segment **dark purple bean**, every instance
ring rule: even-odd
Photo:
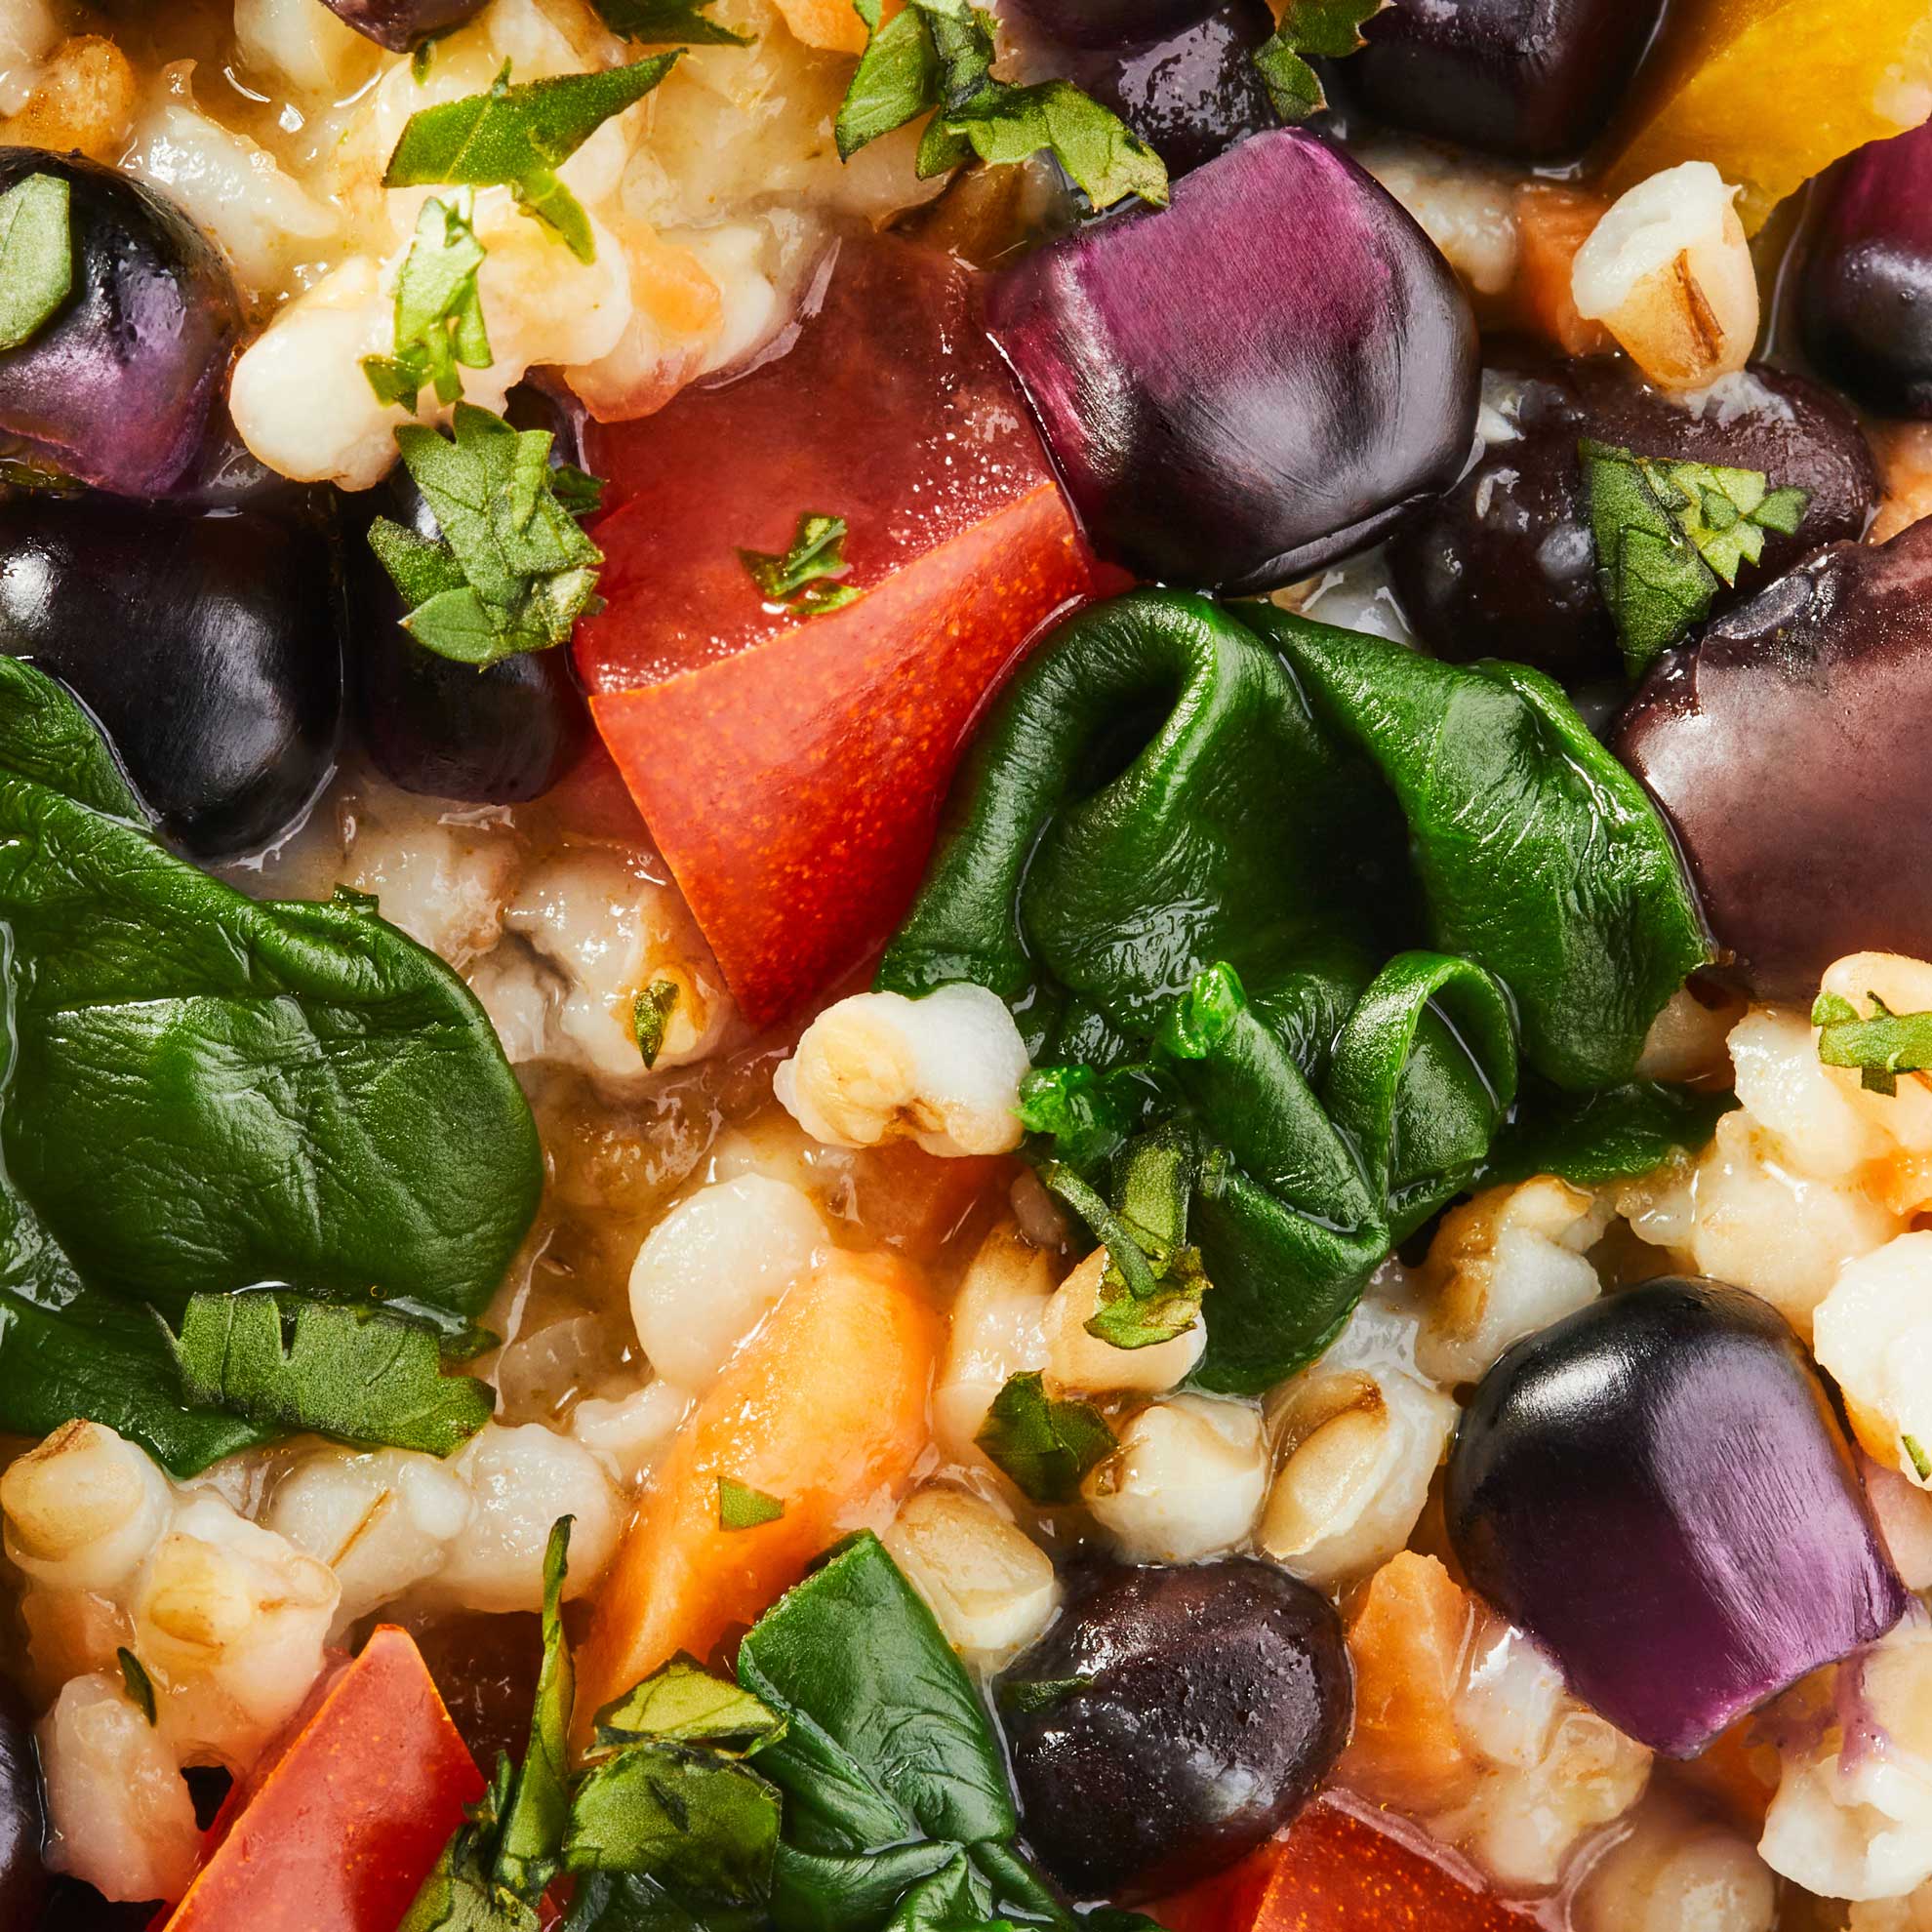
[[[1532,163],[1574,159],[1601,134],[1632,76],[1663,11],[1663,0],[1392,0],[1364,25],[1365,47],[1333,68],[1342,91],[1371,115],[1393,126]]]
[[[358,530],[346,547],[346,574],[351,609],[350,694],[357,729],[375,764],[393,784],[420,794],[481,803],[514,803],[536,798],[551,788],[576,761],[588,737],[588,711],[573,678],[567,648],[513,656],[482,670],[452,662],[419,645],[401,625],[404,608],[391,581]],[[552,461],[577,462],[578,423],[565,405],[526,384],[509,397],[505,417],[521,429],[542,428],[553,433]],[[433,542],[442,535],[436,517],[400,465],[367,502],[369,508]]]
[[[1238,1858],[1285,1825],[1313,1792],[1347,1741],[1352,1708],[1351,1677],[1340,1620],[1328,1599],[1269,1564],[1239,1558],[1201,1566],[1127,1568],[1105,1563],[1075,1574],[1059,1623],[1010,1672],[999,1694],[1026,1839],[1049,1872],[1075,1896],[1145,1896],[1187,1883]],[[1026,1684],[1052,1687],[1028,1697]]]
[[[1807,1674],[1890,1630],[1911,1600],[1884,1551],[1848,1449],[1808,1353],[1769,1304],[1709,1280],[1660,1280],[1603,1299],[1513,1346],[1485,1377],[1460,1426],[1448,1468],[1444,1514],[1453,1548],[1473,1588],[1551,1652],[1572,1689],[1626,1733],[1672,1756],[1696,1755],[1725,1725]]]
[[[37,172],[68,181],[74,289],[60,307],[26,342],[0,355],[0,429],[48,456],[71,476],[130,497],[167,494],[195,462],[241,326],[239,299],[224,261],[185,214],[155,192],[112,170],[75,156],[59,157],[35,148],[0,147],[0,192]]]
[[[1085,47],[1057,38],[1054,9],[1044,8],[1015,27],[1024,58],[1043,70],[1067,79],[1116,113],[1160,154],[1173,178],[1188,173],[1246,137],[1277,124],[1252,55],[1270,33],[1273,20],[1264,0],[1224,0],[1203,17],[1150,40],[1117,41],[1104,47]]]
[[[1932,957],[1932,891],[1927,888],[1923,828],[1932,815],[1932,766],[1916,724],[1932,710],[1932,519],[1913,525],[1882,546],[1839,543],[1806,561],[1709,625],[1695,647],[1660,664],[1639,689],[1612,740],[1614,750],[1644,784],[1674,827],[1718,944],[1734,955],[1739,975],[1762,998],[1810,1002],[1831,961],[1868,947]]]
[[[1492,655],[1528,663],[1568,683],[1619,675],[1622,662],[1613,625],[1596,584],[1594,545],[1585,511],[1577,444],[1586,437],[1659,457],[1698,460],[1763,470],[1775,484],[1803,487],[1812,498],[1796,534],[1767,537],[1761,564],[1745,568],[1738,588],[1718,602],[1735,601],[1823,543],[1861,534],[1877,500],[1877,477],[1871,453],[1851,412],[1821,386],[1787,371],[1752,364],[1747,384],[1696,414],[1650,387],[1622,356],[1570,362],[1527,354],[1500,359],[1495,375],[1521,395],[1513,411],[1518,436],[1493,444],[1466,476],[1395,536],[1388,552],[1392,579],[1411,624],[1432,651],[1458,662]]]
[[[392,52],[408,52],[426,40],[464,23],[482,10],[489,0],[323,0],[323,4],[358,32]]]
[[[196,514],[104,498],[17,494],[0,504],[0,650],[32,661],[69,685],[96,715],[166,837],[198,860],[234,858],[270,844],[302,815],[331,772],[341,701],[341,600],[333,543],[318,529],[251,512]]]
[[[32,1925],[47,1883],[40,1853],[45,1830],[45,1812],[30,1713],[23,1698],[9,1680],[0,1677],[0,1928],[26,1928]]]
[[[1050,243],[991,282],[988,326],[1025,386],[1058,470],[1098,549],[1151,579],[1234,592],[1270,587],[1379,540],[1422,500],[1455,481],[1471,452],[1477,396],[1476,336],[1467,301],[1451,269],[1412,219],[1359,166],[1305,129],[1257,134],[1176,183],[1170,209],[1118,216]]]
[[[1169,37],[1198,23],[1214,10],[1218,0],[1008,0],[1013,15],[1027,20],[1067,46],[1107,49],[1127,45],[1142,45]]]
[[[1889,415],[1932,420],[1932,125],[1922,125],[1901,136],[1866,146],[1847,162],[1828,186],[1799,285],[1799,311],[1807,350],[1823,369],[1869,408]]]

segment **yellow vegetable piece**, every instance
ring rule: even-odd
[[[1694,158],[1712,162],[1726,181],[1743,187],[1736,207],[1748,232],[1754,232],[1778,203],[1844,153],[1918,125],[1932,110],[1932,9],[1925,0],[1689,0],[1674,10],[1627,143],[1611,167],[1605,184],[1613,196],[1661,170]]]

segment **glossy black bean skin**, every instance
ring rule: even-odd
[[[480,803],[515,803],[539,797],[556,784],[581,753],[588,732],[587,708],[572,678],[568,647],[516,655],[481,670],[447,660],[418,644],[401,625],[405,605],[360,533],[345,546],[351,616],[350,701],[357,733],[379,771],[403,789],[431,796]],[[375,509],[432,542],[441,535],[433,512],[400,467],[375,494]]]
[[[1630,79],[1662,13],[1662,0],[1394,0],[1364,24],[1365,47],[1345,61],[1331,64],[1337,82],[1350,101],[1390,125],[1518,160],[1547,163],[1576,158],[1602,132]]]
[[[0,192],[33,174],[53,175],[68,182],[74,285],[61,306],[25,342],[0,354],[0,429],[41,451],[66,473],[100,488],[135,497],[164,496],[194,463],[240,328],[240,302],[225,261],[183,212],[125,175],[76,156],[58,157],[38,148],[0,147]]]
[[[1102,47],[1086,47],[1060,39],[1051,7],[1036,10],[1037,35],[1032,51],[1042,69],[1068,80],[1113,111],[1159,153],[1173,177],[1185,175],[1247,136],[1277,124],[1252,56],[1271,32],[1272,20],[1265,0],[1226,0],[1198,18],[1148,39],[1123,39]]]
[[[1932,128],[1923,125],[1890,140],[1872,143],[1849,159],[1827,186],[1808,259],[1798,282],[1800,322],[1807,350],[1820,367],[1868,407],[1886,415],[1932,420]]]
[[[323,0],[330,10],[358,32],[392,52],[408,52],[427,39],[461,25],[480,12],[488,0]]]
[[[1107,49],[1123,45],[1143,45],[1174,35],[1199,22],[1213,11],[1217,0],[1009,0],[1010,14],[1037,25],[1067,46]]]
[[[1392,538],[1388,558],[1398,596],[1417,633],[1433,652],[1459,662],[1494,655],[1528,663],[1569,684],[1621,674],[1621,658],[1612,622],[1598,588],[1577,447],[1584,437],[1654,456],[1762,469],[1776,485],[1805,488],[1812,501],[1792,537],[1768,536],[1760,565],[1746,567],[1735,591],[1721,594],[1718,607],[1741,599],[1818,545],[1861,534],[1877,501],[1877,477],[1871,452],[1850,411],[1821,386],[1788,371],[1753,364],[1729,404],[1712,402],[1699,416],[1647,385],[1622,356],[1574,362],[1505,352],[1492,372],[1518,394],[1514,438],[1493,443],[1471,470]]]
[[[29,1928],[47,1886],[41,1858],[45,1814],[30,1714],[24,1700],[11,1682],[0,1677],[0,1928]]]
[[[159,1904],[110,1903],[91,1887],[71,1878],[61,1877],[52,1882],[38,1920],[21,1921],[20,1932],[31,1925],[34,1932],[145,1932],[153,1920]],[[16,1932],[11,1921],[2,1921],[10,1932]]]
[[[1132,1568],[1100,1563],[1073,1576],[1059,1623],[1013,1669],[999,1694],[1026,1840],[1051,1874],[1075,1897],[1143,1897],[1189,1882],[1235,1860],[1285,1824],[1315,1790],[1346,1743],[1352,1711],[1351,1678],[1339,1616],[1327,1599],[1268,1563],[1237,1558],[1200,1566]],[[1085,1682],[1030,1711],[1015,1707],[1015,1684]]]
[[[342,694],[340,592],[334,543],[322,529],[250,512],[193,514],[89,495],[72,499],[21,494],[0,503],[0,648],[62,679],[94,712],[168,841],[203,861],[239,857],[272,843],[306,808],[332,769]]]
[[[1694,647],[1659,664],[1637,692],[1612,738],[1612,749],[1642,781],[1675,830],[1714,936],[1749,989],[1764,999],[1811,1002],[1828,964],[1865,948],[1932,955],[1932,890],[1927,883],[1923,828],[1932,815],[1932,754],[1914,722],[1932,714],[1932,519],[1913,525],[1882,546],[1844,543],[1827,548],[1710,624]]]

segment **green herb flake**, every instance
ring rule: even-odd
[[[511,1801],[515,1773],[507,1756],[500,1753],[492,1780],[476,1803],[465,1808],[465,1822],[455,1831],[398,1926],[396,1932],[540,1932],[541,1921],[535,1905],[497,1881],[492,1871],[502,1817]]]
[[[751,1692],[709,1672],[688,1655],[680,1654],[597,1713],[594,1730],[599,1750],[606,1751],[641,1741],[654,1740],[740,1747],[749,1753],[785,1735],[786,1722]]]
[[[625,39],[648,45],[751,45],[755,36],[737,32],[710,19],[704,11],[714,0],[592,0],[606,27]]]
[[[436,1336],[426,1326],[378,1311],[290,1297],[286,1303],[272,1291],[253,1290],[231,1294],[198,1294],[189,1299],[179,1336],[161,1323],[187,1403],[366,1446],[390,1446],[448,1456],[478,1430],[494,1412],[491,1390],[472,1377],[443,1375]]]
[[[749,1487],[729,1476],[719,1476],[717,1486],[718,1525],[721,1530],[731,1532],[750,1530],[781,1519],[785,1512],[784,1504],[774,1497]]]
[[[416,412],[419,392],[427,382],[443,404],[454,403],[463,392],[458,366],[476,369],[491,367],[492,359],[479,294],[478,273],[487,254],[472,229],[473,190],[464,188],[446,201],[431,197],[425,202],[398,277],[394,307],[394,352],[388,356],[365,356],[363,371],[379,400]]]
[[[448,184],[478,186],[508,185],[522,210],[553,229],[582,262],[594,261],[594,240],[588,217],[555,172],[606,121],[650,94],[680,57],[675,51],[621,67],[511,85],[508,61],[487,92],[422,109],[409,119],[388,161],[382,183],[388,187]]]
[[[1010,1377],[993,1399],[975,1442],[1032,1502],[1047,1506],[1075,1502],[1083,1476],[1116,1447],[1112,1429],[1101,1411],[1089,1402],[1050,1398],[1046,1393],[1043,1375],[1036,1371]]]
[[[1602,593],[1617,628],[1629,674],[1634,679],[1707,616],[1720,586],[1733,586],[1743,564],[1760,562],[1765,533],[1791,534],[1802,519],[1809,497],[1796,489],[1772,490],[1762,472],[1648,457],[1585,439],[1579,451]]]
[[[1099,210],[1135,195],[1156,207],[1166,204],[1168,177],[1160,158],[1113,113],[1065,80],[1051,79],[1023,87],[994,78],[995,17],[961,0],[913,0],[887,21],[878,0],[854,0],[869,35],[833,126],[841,158],[924,114],[932,114],[917,150],[917,173],[928,180],[976,156],[989,165],[1012,165],[1043,152],[1052,156]]]
[[[1032,1681],[1005,1681],[999,1687],[997,1701],[1001,1709],[1020,1714],[1032,1714],[1053,1708],[1091,1685],[1093,1679],[1082,1674],[1066,1678]]]
[[[1326,95],[1308,57],[1342,59],[1363,46],[1362,25],[1392,0],[1289,0],[1275,30],[1252,57],[1277,116],[1290,124],[1304,120],[1327,106]]]
[[[0,351],[15,349],[32,338],[68,297],[72,284],[72,250],[69,223],[69,184],[64,179],[37,173],[24,178],[0,196]]]
[[[1119,1091],[1120,1082],[1084,1064],[1033,1067],[1022,1078],[1016,1112],[1025,1129],[1051,1142],[1052,1157],[1082,1173],[1098,1168],[1125,1143],[1133,1117]]]
[[[1895,1014],[1875,992],[1867,992],[1872,1014],[1861,1019],[1852,1003],[1832,993],[1822,993],[1813,1006],[1810,1023],[1819,1029],[1818,1051],[1822,1064],[1860,1070],[1863,1089],[1887,1096],[1896,1095],[1896,1075],[1932,1068],[1932,1012]]]
[[[133,1651],[125,1646],[117,1649],[116,1656],[126,1689],[131,1700],[141,1712],[152,1729],[158,1722],[156,1696],[151,1678]]]
[[[664,1047],[667,1024],[679,1001],[681,989],[677,982],[660,977],[636,994],[632,1006],[632,1029],[646,1069],[653,1068]]]
[[[781,555],[740,547],[736,552],[766,603],[798,616],[821,615],[856,602],[862,592],[837,582],[852,569],[842,553],[849,527],[841,516],[808,511],[798,517],[790,546]]]
[[[480,668],[515,654],[550,648],[568,641],[578,617],[591,608],[601,555],[559,496],[547,461],[552,439],[546,430],[517,430],[489,411],[459,401],[448,437],[425,425],[404,424],[395,433],[406,466],[438,519],[442,541],[430,542],[383,517],[373,521],[368,540],[409,607],[403,624],[425,649]],[[582,472],[572,472],[566,493],[581,501]]]
[[[1932,1483],[1932,1458],[1913,1434],[1902,1433],[1900,1442],[1921,1483]]]

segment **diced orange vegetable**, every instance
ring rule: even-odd
[[[578,1652],[577,1728],[583,1738],[595,1711],[680,1650],[707,1659],[753,1622],[857,1517],[904,1489],[928,1439],[927,1401],[941,1326],[909,1268],[890,1256],[839,1254],[792,1288],[726,1370],[677,1435],[596,1594],[588,1639]],[[725,1476],[782,1502],[783,1516],[753,1528],[726,1531],[719,1522],[719,1483]]]
[[[1713,163],[1726,181],[1742,185],[1738,208],[1747,232],[1754,232],[1778,203],[1839,157],[1874,140],[1886,139],[1925,119],[1932,93],[1932,24],[1923,0],[1687,0],[1670,9],[1661,45],[1639,83],[1638,103],[1626,139],[1607,176],[1613,196],[1660,170],[1696,158]]]
[[[1570,356],[1611,353],[1617,343],[1600,322],[1586,321],[1577,311],[1571,291],[1573,260],[1609,205],[1603,198],[1563,182],[1532,181],[1517,187],[1514,204],[1519,242],[1518,270],[1512,293],[1515,320]]]
[[[484,1782],[462,1742],[412,1638],[400,1629],[381,1627],[298,1721],[278,1752],[232,1794],[211,1831],[202,1869],[165,1925],[167,1932],[392,1932]]]
[[[1777,1747],[1761,1735],[1755,1714],[1737,1720],[1718,1735],[1698,1756],[1671,1766],[1673,1776],[1714,1801],[1731,1823],[1754,1840],[1761,1835],[1765,1818],[1780,1782],[1781,1762]]]
[[[1321,1801],[1308,1809],[1287,1831],[1225,1873],[1147,1910],[1171,1932],[1531,1932],[1534,1919],[1469,1885],[1455,1872],[1370,1820],[1332,1801]]]
[[[856,1218],[881,1241],[918,1263],[934,1260],[978,1203],[997,1187],[1004,1190],[1016,1168],[1005,1156],[941,1157],[929,1154],[911,1142],[899,1141],[862,1151],[855,1157],[852,1176]]]
[[[1355,1724],[1340,1772],[1351,1788],[1379,1800],[1400,1799],[1415,1808],[1434,1811],[1469,1796],[1478,1771],[1460,1740],[1454,1719],[1454,1702],[1472,1623],[1471,1601],[1439,1560],[1404,1550],[1372,1576],[1348,1628],[1348,1647],[1355,1673]]]
[[[778,0],[779,10],[793,36],[808,46],[852,54],[862,53],[866,44],[866,29],[849,0]],[[900,10],[904,0],[884,0],[881,18],[889,18]]]
[[[1096,571],[1013,381],[979,324],[976,278],[956,263],[900,241],[844,242],[824,302],[787,353],[724,387],[687,391],[654,417],[591,430],[585,459],[609,483],[610,511],[596,526],[605,610],[580,624],[574,648],[596,725],[745,1012],[764,1025],[863,961],[902,917],[927,862],[940,802],[970,730],[992,693],[1052,621],[1096,590]],[[769,605],[736,550],[784,555],[804,511],[843,517],[851,605],[805,616]]]

